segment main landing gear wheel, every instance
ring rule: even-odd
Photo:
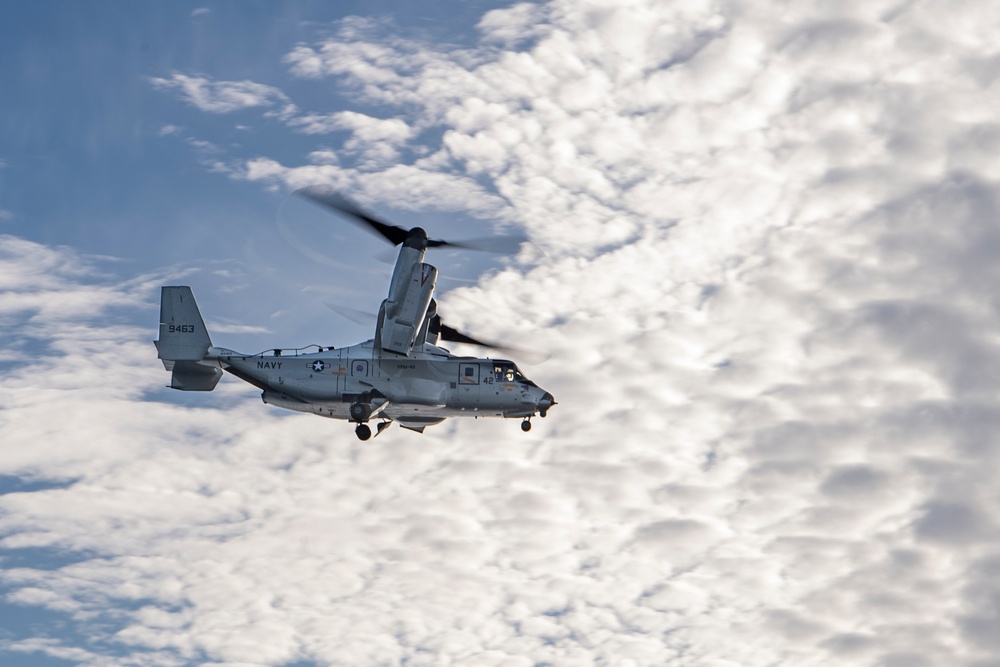
[[[366,424],[359,424],[356,428],[356,434],[358,438],[362,441],[368,440],[371,436],[371,431],[370,427]]]
[[[349,413],[352,420],[359,422],[368,419],[371,414],[372,410],[371,406],[365,403],[355,402],[349,408]]]
[[[526,432],[530,431],[531,427],[531,422],[527,419],[525,419],[521,424],[521,430],[525,432]]]

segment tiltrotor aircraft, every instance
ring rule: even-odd
[[[423,261],[427,249],[445,246],[476,249],[492,249],[482,242],[455,243],[430,239],[419,226],[409,230],[379,221],[339,196],[327,194],[313,187],[297,192],[308,199],[340,213],[400,246],[386,299],[381,303],[373,339],[343,348],[312,346],[296,349],[274,349],[256,354],[246,354],[213,345],[189,286],[163,286],[161,292],[158,357],[171,374],[171,388],[187,391],[212,391],[225,371],[261,389],[263,402],[278,407],[356,423],[356,437],[365,441],[373,435],[368,421],[378,419],[376,436],[394,421],[417,433],[450,417],[487,417],[522,418],[521,430],[530,431],[530,418],[537,414],[544,418],[555,402],[553,396],[525,377],[514,363],[507,360],[456,356],[437,344],[441,340],[491,347],[443,324],[433,299],[438,270]]]

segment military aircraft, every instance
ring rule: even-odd
[[[162,286],[158,341],[154,342],[165,369],[171,372],[171,388],[186,391],[212,391],[225,371],[261,389],[263,402],[277,407],[356,423],[355,435],[363,441],[373,436],[368,421],[378,419],[376,436],[394,421],[404,428],[421,433],[428,427],[451,417],[487,417],[520,418],[522,431],[529,432],[533,415],[544,417],[556,402],[552,395],[527,378],[511,360],[457,356],[437,344],[441,340],[496,348],[443,325],[433,295],[439,270],[423,261],[428,248],[447,247],[492,250],[510,246],[511,239],[485,239],[459,243],[430,239],[420,226],[408,230],[379,220],[341,196],[313,187],[298,191],[299,196],[337,212],[399,247],[387,297],[380,306],[373,339],[346,347],[276,348],[252,355],[214,346],[189,286]]]

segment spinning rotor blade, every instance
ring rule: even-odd
[[[537,364],[548,360],[548,355],[535,351],[529,351],[518,348],[514,348],[494,343],[481,341],[471,337],[439,321],[439,327],[438,331],[440,339],[444,341],[468,344],[496,350],[512,357],[522,358],[529,364]]]
[[[367,311],[360,310],[337,304],[330,302],[323,302],[326,306],[343,317],[357,324],[365,326],[374,326],[378,320],[377,316]]]
[[[394,246],[400,245],[414,234],[419,234],[427,248],[447,247],[504,254],[514,254],[520,249],[520,245],[529,240],[524,236],[501,236],[470,239],[463,241],[449,241],[434,239],[428,239],[421,228],[406,229],[383,221],[364,210],[344,196],[317,186],[309,186],[298,190],[293,193],[334,212],[342,214],[356,224],[386,239]]]
[[[380,221],[343,196],[314,186],[298,189],[294,193],[334,212],[343,214],[354,223],[380,235],[394,245],[398,245],[404,242],[409,235],[409,230]]]
[[[492,343],[483,342],[466,335],[451,327],[441,322],[438,332],[441,340],[469,344],[488,348],[499,349],[503,347]]]
[[[516,254],[520,248],[521,244],[528,242],[527,236],[494,236],[453,242],[428,240],[428,247],[449,247],[460,249],[471,250],[501,254]]]

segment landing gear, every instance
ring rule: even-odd
[[[352,420],[358,423],[355,431],[358,438],[362,441],[368,440],[372,435],[371,428],[366,424],[361,422],[367,421],[371,414],[372,410],[371,405],[367,403],[356,401],[349,406],[349,413]]]
[[[531,428],[531,424],[530,422],[527,418],[522,421],[521,426],[521,430],[524,432],[528,432]]]
[[[370,416],[372,412],[372,409],[370,404],[359,402],[355,402],[350,406],[349,411],[350,416],[353,421],[361,422],[367,420]]]

